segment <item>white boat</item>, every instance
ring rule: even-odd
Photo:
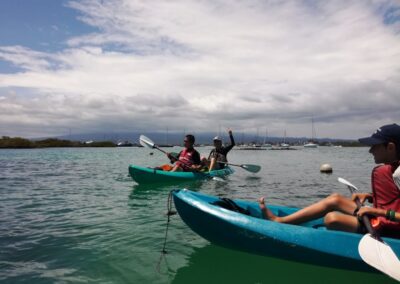
[[[317,148],[318,146],[319,145],[314,143],[310,142],[308,143],[307,143],[303,145],[305,149],[306,148]]]
[[[311,140],[307,143],[303,145],[305,149],[306,148],[317,148],[318,146],[319,145],[313,142],[315,138],[316,135],[315,134],[314,121],[312,117],[312,136]]]
[[[280,143],[279,148],[279,149],[283,150],[285,149],[289,149],[290,145],[287,143],[286,142],[286,130],[284,130],[284,139],[283,143]]]
[[[266,128],[266,133],[265,135],[263,145],[262,143],[261,147],[268,149],[272,148],[272,144],[268,143],[267,144],[268,131]]]

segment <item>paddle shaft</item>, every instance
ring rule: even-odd
[[[234,164],[227,162],[216,161],[218,162],[216,163],[220,163],[228,165],[240,167],[246,169],[244,165],[242,164],[238,165],[240,164]]]
[[[234,164],[227,162],[217,161],[217,163],[225,164],[228,165],[242,167],[242,165]]]
[[[367,230],[372,236],[378,240],[380,240],[380,238],[377,233],[372,227],[371,223],[367,215],[363,215],[362,218],[362,220]],[[362,205],[358,197],[355,200],[357,207],[360,208],[362,207]],[[352,187],[348,186],[349,189],[352,194],[354,193],[354,189]]]
[[[170,154],[168,153],[162,149],[157,146],[158,145],[153,145],[153,148],[157,149],[167,155]],[[178,159],[177,159],[174,157],[176,160],[177,161],[178,161],[188,167],[190,167],[189,164],[186,163]]]

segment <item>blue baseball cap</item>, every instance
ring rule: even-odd
[[[370,146],[391,142],[393,142],[397,144],[400,144],[400,126],[396,124],[388,124],[390,125],[385,125],[379,128],[369,137],[362,138],[358,139],[360,143],[366,145]]]

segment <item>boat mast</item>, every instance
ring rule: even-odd
[[[312,116],[311,120],[312,122],[312,136],[311,140],[312,138],[311,142],[315,142],[314,141],[316,137],[314,124],[314,120]]]

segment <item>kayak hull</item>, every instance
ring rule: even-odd
[[[224,169],[212,171],[208,173],[198,172],[170,172],[166,171],[158,170],[151,168],[142,167],[134,165],[129,165],[129,172],[133,180],[140,184],[163,183],[169,183],[190,181],[201,180],[209,179],[215,177],[223,177],[231,174],[234,172],[232,168],[226,166]]]
[[[210,204],[219,198],[185,190],[176,190],[173,195],[175,206],[183,221],[195,232],[212,243],[225,247],[257,254],[317,265],[353,270],[370,271],[376,271],[363,262],[358,252],[358,244],[363,235],[329,230],[325,228],[321,219],[299,225],[283,224],[261,219],[261,213],[256,202],[235,200],[240,206],[249,210],[253,216],[249,216],[235,212]],[[276,215],[283,216],[292,213],[300,209],[280,206],[268,206]],[[394,250],[396,254],[400,254],[400,240],[384,238]]]

